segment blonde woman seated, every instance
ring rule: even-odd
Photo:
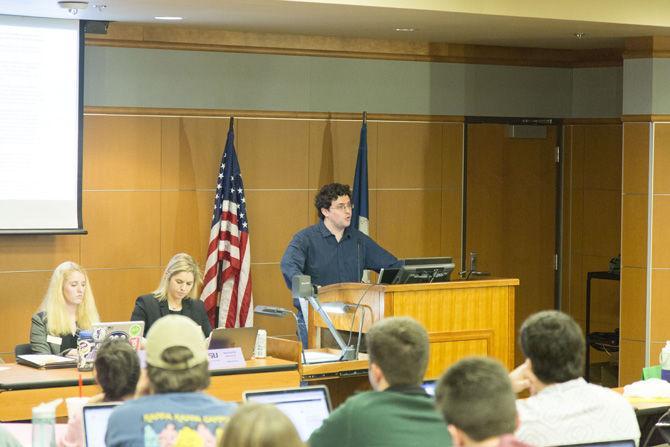
[[[171,314],[179,314],[190,318],[200,326],[205,337],[208,337],[211,331],[211,326],[206,313],[203,302],[199,300],[197,293],[197,287],[202,281],[202,276],[197,264],[190,255],[183,253],[178,253],[170,260],[164,272],[158,287],[154,292],[141,296],[136,299],[135,307],[131,316],[131,321],[145,321],[144,337],[152,326],[160,317]]]
[[[64,355],[76,357],[77,337],[79,330],[90,330],[93,323],[100,322],[99,317],[95,304],[90,282],[83,268],[74,262],[67,261],[57,266],[52,275],[45,298],[38,312],[32,318],[30,337],[31,349],[33,353]]]
[[[226,425],[225,431],[219,447],[305,447],[295,427],[289,418],[281,411],[271,404],[258,404],[252,403],[241,406]]]

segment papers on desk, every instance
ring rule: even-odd
[[[45,368],[49,369],[56,368],[60,368],[77,367],[77,359],[61,356],[46,354],[27,354],[17,356],[16,359],[17,363],[20,364],[37,368]]]
[[[334,354],[325,352],[315,351],[304,351],[306,364],[318,363],[335,362],[340,360],[341,354]]]
[[[653,399],[661,399],[665,400],[670,399],[670,383],[660,379],[654,378],[636,382],[625,386],[623,396],[629,398],[637,398],[646,400]]]

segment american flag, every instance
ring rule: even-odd
[[[239,165],[234,146],[234,133],[233,118],[231,118],[224,152],[219,170],[205,271],[204,286],[201,296],[208,314],[212,327],[248,327],[253,325],[253,308],[252,285],[250,270],[250,247],[245,194]],[[217,303],[219,308],[218,323],[216,313]]]

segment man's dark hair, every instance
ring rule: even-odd
[[[492,437],[513,433],[516,428],[517,416],[515,398],[508,374],[502,365],[496,360],[484,357],[467,357],[450,367],[439,380],[436,386],[436,400],[437,406],[447,424],[452,424],[463,432],[474,441],[479,442]]]
[[[147,373],[153,392],[157,394],[162,394],[180,392],[192,392],[204,390],[209,386],[210,381],[210,377],[207,360],[190,368],[181,370],[169,370],[157,367],[147,364]],[[194,355],[188,348],[181,346],[173,346],[164,350],[161,357],[163,361],[172,364],[178,364],[187,362]]]
[[[571,316],[559,311],[551,310],[539,312],[530,316],[522,325],[519,336],[522,352],[531,361],[532,371],[539,380],[545,384],[561,383],[581,377],[584,369],[585,342],[581,329]]]
[[[137,353],[131,345],[125,340],[116,339],[105,341],[97,351],[95,363],[96,379],[104,393],[106,401],[118,401],[127,396],[135,393],[136,386],[140,376],[140,365]]]
[[[338,183],[333,183],[322,186],[320,190],[315,197],[315,206],[317,209],[320,219],[324,220],[324,216],[321,211],[322,208],[329,209],[332,202],[336,200],[341,196],[347,196],[351,199],[351,191],[349,185],[346,185]]]
[[[390,386],[421,385],[427,366],[429,345],[427,331],[415,320],[408,317],[390,317],[379,321],[371,327],[366,337],[367,349],[370,363],[374,363],[379,366]]]

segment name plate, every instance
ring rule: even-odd
[[[234,347],[232,348],[208,350],[209,364],[209,370],[218,370],[220,369],[246,367],[246,363],[243,356],[242,351],[240,347]]]

